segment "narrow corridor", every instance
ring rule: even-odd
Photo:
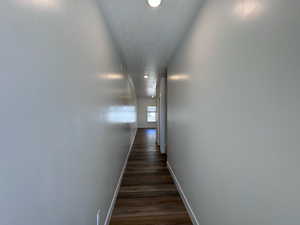
[[[300,0],[63,0],[1,0],[0,5],[0,103],[0,225],[245,225],[300,225],[300,13]]]
[[[156,129],[139,129],[135,141],[127,166],[111,221],[110,225],[191,225],[192,223],[178,192],[166,165],[165,156],[161,155],[157,146],[156,145]]]

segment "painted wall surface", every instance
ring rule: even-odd
[[[166,144],[167,138],[167,95],[167,88],[166,81],[167,83],[166,76],[164,76],[160,78],[159,88],[160,90],[159,97],[160,101],[159,112],[159,123],[160,127],[159,131],[159,138],[160,152],[165,155],[167,148]]]
[[[168,83],[168,158],[198,218],[200,224],[205,225],[259,225],[298,225],[300,220],[300,175],[300,143],[300,87],[300,13],[300,1],[288,0],[284,1],[278,0],[208,0],[204,5],[192,29],[173,59],[169,68]]]
[[[150,122],[152,123],[147,122],[147,106],[156,106],[157,104],[155,99],[148,98],[144,98],[140,97],[138,99],[138,127],[141,128],[156,128],[156,122]]]
[[[121,63],[108,34],[96,3],[92,0],[78,1],[56,0],[13,0],[9,1],[3,0],[1,4],[0,11],[1,16],[0,25],[1,29],[0,42],[0,152],[0,225],[96,225],[96,211],[100,209],[100,222],[103,224],[122,167],[136,126],[136,103],[134,90],[130,78],[122,72]]]
[[[156,87],[156,100],[157,114],[156,119],[157,117],[156,130],[156,144],[159,145],[160,145],[160,79],[158,79]],[[165,122],[167,122],[166,120]]]

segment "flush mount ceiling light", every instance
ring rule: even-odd
[[[163,0],[147,0],[148,5],[153,8],[159,7],[161,5],[162,1]]]
[[[148,75],[144,75],[144,77],[146,80],[149,76]]]

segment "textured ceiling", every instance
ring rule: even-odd
[[[143,97],[150,97],[155,93],[156,80],[157,76],[165,69],[172,54],[180,42],[190,26],[201,5],[202,0],[163,0],[162,5],[157,8],[152,8],[147,5],[146,0],[98,0],[102,11],[106,19],[108,25],[112,33],[113,38],[121,52],[122,57],[126,66],[128,72],[132,77],[136,87],[137,95]],[[149,79],[144,79],[144,73],[149,74]]]

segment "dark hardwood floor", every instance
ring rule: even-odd
[[[122,182],[121,186],[111,220],[110,225],[192,225],[191,221],[170,174],[167,168],[166,163],[165,156],[161,155],[157,146],[156,145],[156,129],[139,129],[135,141]]]

